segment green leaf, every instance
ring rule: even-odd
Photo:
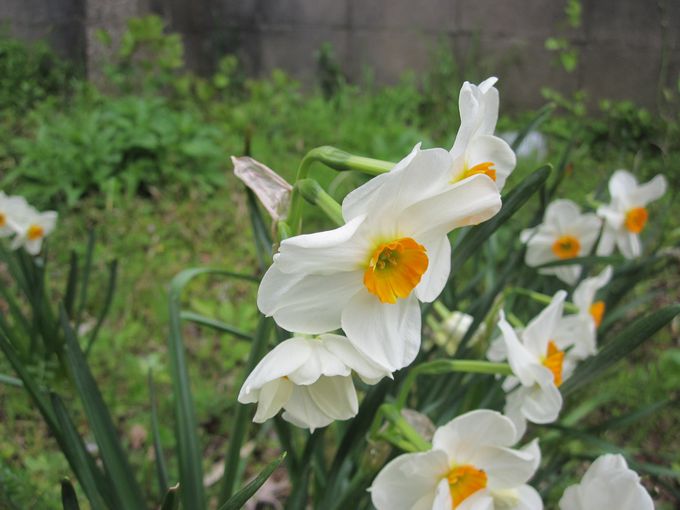
[[[170,330],[169,337],[170,372],[173,384],[177,433],[177,454],[179,465],[179,478],[182,489],[180,495],[184,507],[199,510],[207,508],[207,503],[203,483],[202,455],[198,439],[194,405],[189,378],[181,325],[181,295],[185,286],[195,277],[208,274],[226,276],[254,282],[260,281],[252,276],[217,268],[189,268],[174,276],[170,286],[169,307]]]
[[[179,483],[174,486],[169,488],[166,493],[163,499],[161,506],[161,510],[178,510],[180,502],[180,496],[181,492]]]
[[[80,510],[80,509],[75,491],[71,483],[67,477],[61,481],[61,494],[62,504],[63,510]]]
[[[671,305],[639,319],[627,327],[601,349],[599,353],[583,362],[565,382],[560,389],[565,396],[587,383],[591,382],[605,373],[606,369],[627,355],[651,337],[673,319],[680,311],[680,305]]]
[[[117,266],[118,268],[117,260],[113,260],[110,264],[109,269],[109,276],[106,294],[104,303],[100,312],[95,326],[93,329],[88,341],[85,353],[88,355],[98,335],[100,329],[110,309],[113,298],[115,292],[117,276]]]
[[[71,466],[79,481],[93,509],[103,509],[107,508],[99,487],[104,484],[103,475],[88,452],[69,415],[61,399],[53,393],[51,399],[55,414],[63,433],[64,445],[71,454]],[[62,480],[62,500],[64,496],[64,484]],[[68,485],[73,489],[69,481]],[[64,503],[64,509],[68,508]]]
[[[524,140],[531,132],[535,130],[546,120],[547,120],[556,108],[555,103],[548,103],[538,110],[536,114],[529,123],[525,125],[523,129],[519,131],[519,132],[511,144],[512,151],[517,151],[517,150]]]
[[[218,320],[212,319],[196,313],[188,311],[182,311],[180,315],[182,320],[187,320],[216,330],[221,332],[225,332],[246,340],[253,340],[253,336],[251,334],[240,329]]]
[[[66,336],[65,358],[73,380],[74,385],[81,399],[85,413],[98,445],[107,474],[115,490],[113,495],[116,499],[118,507],[132,510],[145,508],[144,498],[140,488],[134,478],[132,469],[118,439],[118,434],[95,380],[90,371],[62,305],[60,312],[61,324]]]
[[[0,384],[3,384],[16,387],[23,387],[23,384],[21,380],[14,377],[3,374],[0,374]]]
[[[92,267],[95,239],[95,234],[92,228],[88,233],[88,240],[85,257],[85,263],[82,276],[78,304],[75,321],[75,331],[79,331],[80,326],[85,305],[86,306],[90,275]]]
[[[550,166],[545,166],[536,170],[508,193],[503,199],[503,205],[501,209],[494,217],[480,225],[466,231],[453,249],[452,260],[452,268],[459,268],[474,253],[479,250],[481,246],[496,230],[513,216],[527,201],[531,196],[543,186],[550,173]]]
[[[160,437],[155,387],[151,370],[149,370],[148,377],[148,381],[151,409],[151,425],[155,457],[155,462],[158,479],[159,489],[162,494],[168,487],[168,480],[167,467]]]
[[[73,250],[70,255],[70,262],[64,301],[64,306],[69,317],[73,318],[73,308],[75,300],[76,290],[78,278],[78,258],[76,253]]]
[[[250,406],[237,404],[236,413],[230,438],[228,450],[225,459],[225,466],[221,492],[221,500],[230,498],[237,484],[237,479],[241,448],[250,424]],[[259,322],[254,338],[249,357],[243,372],[240,383],[242,384],[247,376],[265,354],[269,341],[271,330],[272,320],[262,316]]]
[[[259,268],[262,273],[266,270],[271,261],[272,247],[272,240],[260,209],[258,205],[257,199],[253,191],[246,187],[247,198],[247,202],[250,220],[253,231],[256,253],[258,260]]]
[[[251,498],[270,476],[273,472],[280,464],[286,456],[285,451],[280,457],[271,463],[252,481],[231,497],[219,507],[219,510],[238,510],[244,507],[245,503]]]

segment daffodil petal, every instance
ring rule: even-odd
[[[522,334],[524,346],[538,359],[546,354],[549,340],[553,340],[551,336],[556,329],[557,325],[563,314],[564,303],[567,295],[565,291],[561,290],[556,293],[553,297],[550,304],[528,323]]]
[[[498,137],[489,135],[476,136],[471,142],[468,148],[467,157],[469,167],[485,162],[491,162],[496,173],[496,178],[495,180],[498,190],[502,190],[507,179],[514,169],[516,165],[516,155],[507,142]]]
[[[422,275],[421,280],[415,290],[416,295],[421,302],[432,302],[438,297],[447,283],[451,268],[451,245],[448,237],[437,234],[428,238],[420,240],[422,245],[425,246],[429,262],[427,271]]]

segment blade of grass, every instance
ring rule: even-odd
[[[78,274],[79,270],[78,265],[78,258],[76,252],[72,250],[70,257],[69,269],[66,288],[65,291],[64,304],[68,317],[73,319],[73,309],[75,301],[76,291],[78,279]]]
[[[68,319],[63,305],[60,309],[61,325],[66,337],[65,358],[73,380],[74,385],[80,397],[91,428],[97,442],[106,471],[115,489],[115,494],[119,507],[132,510],[146,508],[141,490],[134,477],[132,469],[118,439],[118,434],[95,380],[90,371]]]
[[[110,309],[115,291],[117,278],[117,269],[118,265],[117,260],[113,260],[109,266],[109,276],[106,294],[104,303],[99,315],[95,326],[88,340],[87,346],[85,351],[85,355],[88,356],[91,349],[98,335],[100,329]]]
[[[564,383],[560,389],[565,396],[587,383],[591,382],[605,373],[606,369],[624,357],[650,338],[673,319],[680,311],[680,305],[671,305],[648,315],[637,320],[622,331],[602,348],[598,354],[584,361]]]
[[[286,457],[285,451],[279,458],[272,462],[252,481],[240,490],[219,507],[218,510],[238,510],[243,508],[248,500],[254,495]]]
[[[162,495],[168,488],[168,475],[167,467],[160,439],[156,394],[151,368],[148,373],[148,384],[150,397],[151,411],[151,425],[155,457],[155,463],[157,474],[160,494]]]
[[[90,229],[88,233],[88,241],[86,251],[79,296],[76,314],[74,331],[79,331],[82,319],[82,315],[86,304],[89,284],[90,274],[92,267],[95,238],[95,234],[93,229]]]

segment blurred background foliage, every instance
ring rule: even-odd
[[[167,296],[158,290],[185,266],[212,264],[249,272],[258,265],[251,232],[243,227],[249,219],[241,184],[232,176],[229,156],[248,153],[292,181],[299,157],[313,147],[330,143],[347,151],[397,161],[419,140],[426,146],[451,146],[459,123],[457,96],[462,81],[477,81],[493,73],[473,44],[465,61],[457,61],[444,48],[433,49],[430,70],[424,75],[405,75],[398,85],[377,88],[368,69],[361,83],[348,83],[328,44],[318,49],[318,86],[307,91],[280,70],[263,79],[246,78],[234,56],[224,56],[212,76],[198,76],[184,70],[182,40],[175,34],[166,34],[158,17],[133,19],[106,68],[103,85],[93,86],[41,44],[27,46],[2,35],[0,46],[0,190],[26,196],[35,206],[56,208],[60,213],[59,226],[50,244],[72,246],[81,257],[87,250],[87,229],[94,228],[98,236],[93,275],[104,274],[107,260],[120,260],[119,282],[111,313],[90,356],[91,364],[144,487],[153,486],[153,451],[149,431],[148,369],[154,369],[158,390],[161,440],[168,446],[174,443],[166,352]],[[541,141],[523,151],[511,187],[545,160],[557,165],[566,157],[561,196],[583,202],[584,189],[605,193],[607,177],[617,168],[632,169],[642,181],[661,171],[668,177],[671,190],[654,238],[678,250],[680,215],[671,207],[680,183],[680,76],[674,89],[659,90],[660,112],[650,112],[630,102],[604,101],[589,111],[584,93],[567,98],[550,89],[543,94],[556,110],[540,124]],[[70,471],[25,393],[0,384],[0,499],[7,508],[58,508],[58,480]],[[235,367],[243,365],[250,343],[193,326],[185,334],[205,462],[206,483],[220,466],[235,401]],[[586,423],[594,428],[641,405],[669,399],[677,404],[680,385],[680,325],[676,323],[601,380],[596,389],[608,398],[587,414]],[[242,283],[198,283],[185,307],[249,331],[255,329],[257,318],[253,287]],[[632,426],[607,430],[606,440],[641,452],[680,451],[676,427],[680,419],[680,406],[668,406]],[[630,296],[629,314],[678,300],[680,280],[675,263]],[[338,200],[364,177],[315,169],[315,175]],[[253,472],[265,464],[279,447],[264,426],[257,441],[249,441],[245,447],[253,449]],[[105,281],[95,281],[81,328],[92,327],[105,296]],[[500,118],[499,131],[513,136],[537,113],[526,112]],[[577,57],[557,39],[547,42],[565,66],[577,65]],[[62,280],[68,268],[68,253],[56,250],[50,271]],[[680,486],[671,478],[669,487],[653,488],[671,503]],[[634,302],[641,295],[653,295],[651,304]],[[100,33],[101,44],[112,44],[106,33]],[[12,373],[2,358],[0,373]],[[61,289],[49,289],[57,299]],[[326,225],[319,215],[316,225]]]

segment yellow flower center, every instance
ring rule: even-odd
[[[487,485],[487,481],[488,477],[484,471],[478,469],[471,465],[462,465],[454,467],[450,470],[447,476],[451,496],[454,508],[461,504],[467,498],[478,491],[484,489]]]
[[[0,228],[5,226],[6,222],[6,216],[2,213],[0,211]]]
[[[38,225],[32,225],[28,228],[27,233],[27,239],[31,241],[33,241],[42,238],[44,234],[44,228]]]
[[[469,168],[465,165],[464,171],[461,176],[458,180],[462,180],[471,176],[478,174],[483,174],[488,176],[494,181],[496,181],[496,171],[494,167],[493,169],[494,163],[492,162],[484,162],[475,165]]]
[[[384,303],[396,303],[397,298],[406,298],[420,281],[428,266],[428,259],[425,247],[419,244],[411,238],[406,237],[378,245],[371,256],[364,274],[364,284],[369,292],[375,295]]]
[[[643,230],[645,226],[648,219],[648,212],[646,208],[642,207],[637,207],[628,210],[626,214],[625,221],[625,227],[632,233],[638,234]]]
[[[590,306],[589,311],[595,323],[596,327],[599,327],[602,321],[602,319],[606,309],[606,304],[602,301],[596,301]]]
[[[558,387],[562,384],[562,375],[564,356],[564,352],[557,347],[554,341],[550,340],[548,344],[547,355],[542,359],[542,364],[552,372],[555,385]]]
[[[553,243],[552,248],[553,253],[560,259],[567,259],[576,257],[580,250],[580,243],[578,239],[570,235],[564,235],[559,238]]]

